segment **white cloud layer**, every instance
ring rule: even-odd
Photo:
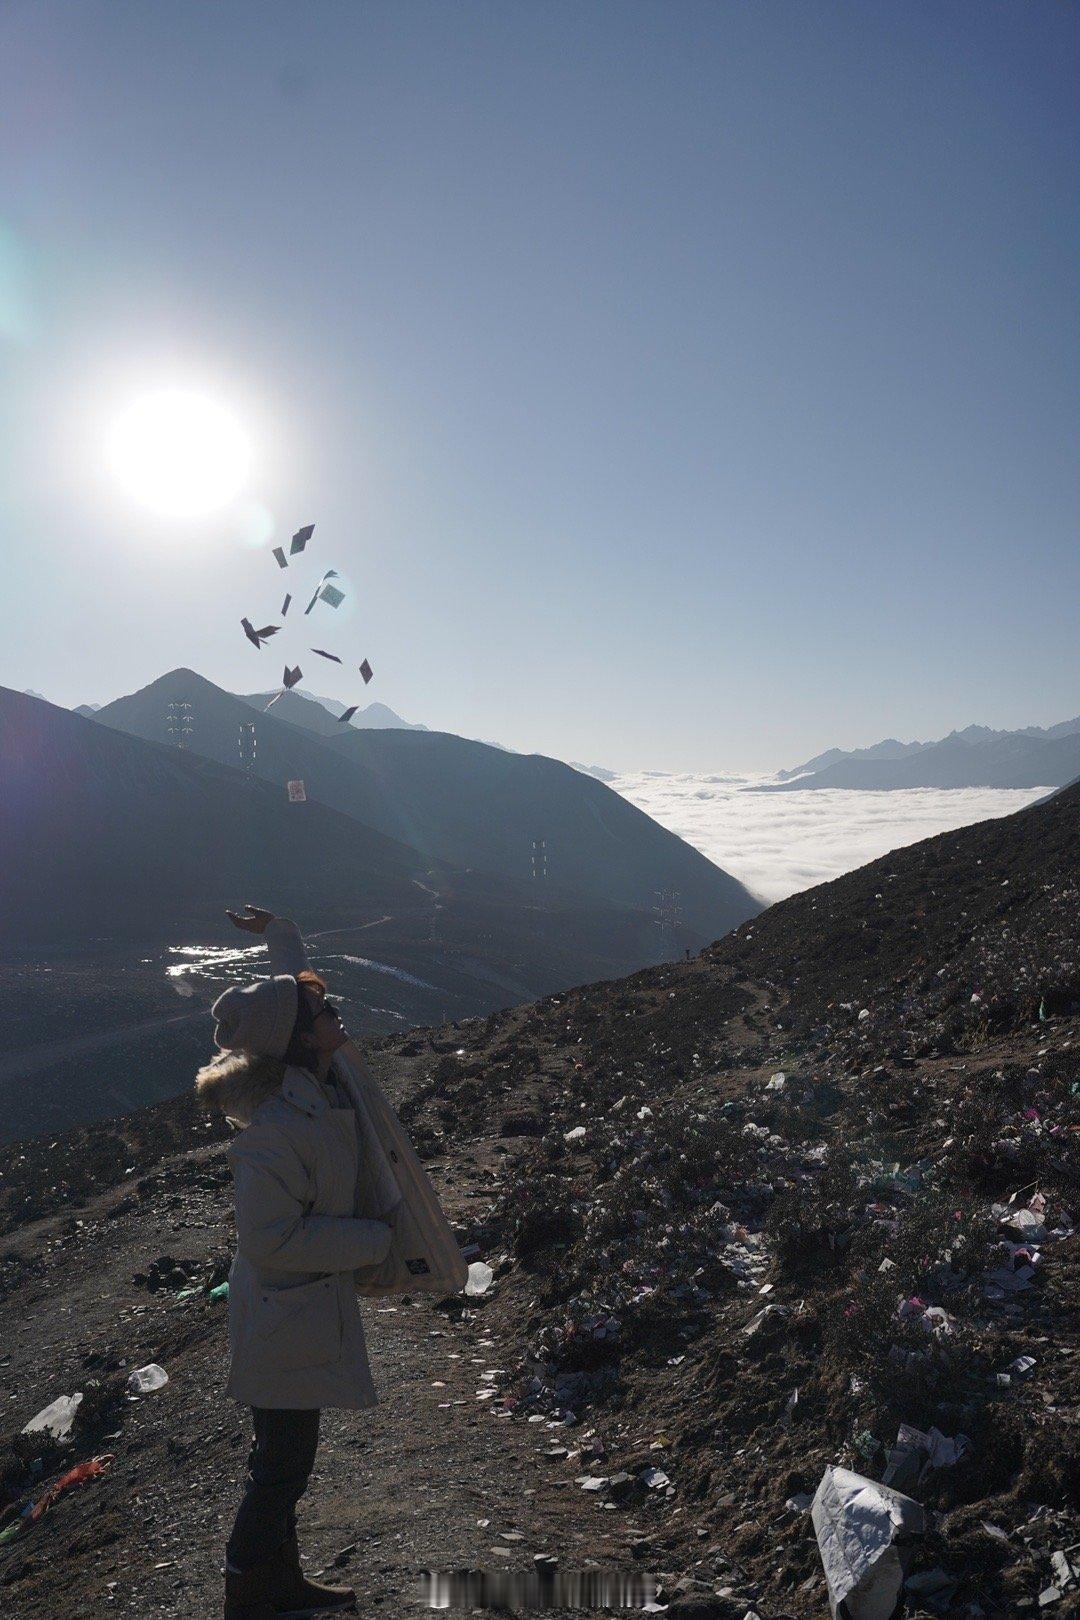
[[[756,896],[770,903],[861,866],[890,851],[938,833],[1015,812],[1051,791],[1048,787],[1018,790],[980,788],[879,791],[826,790],[765,794],[745,790],[775,778],[642,772],[621,774],[610,785],[661,824],[680,836],[746,885]]]

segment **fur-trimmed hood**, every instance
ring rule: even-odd
[[[280,1091],[288,1066],[279,1058],[242,1052],[222,1051],[198,1072],[195,1079],[195,1089],[200,1101],[209,1109],[220,1109],[228,1119],[241,1126],[247,1125],[255,1111],[266,1098]]]

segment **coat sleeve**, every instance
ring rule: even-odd
[[[276,975],[286,974],[295,976],[301,972],[311,968],[299,929],[295,923],[286,918],[276,917],[267,925],[263,936],[267,945],[272,973]]]
[[[236,1218],[239,1252],[254,1264],[282,1270],[343,1272],[378,1264],[387,1256],[392,1239],[391,1227],[381,1220],[306,1214],[309,1178],[303,1162],[287,1135],[279,1126],[252,1122],[229,1147],[228,1154],[234,1173]]]

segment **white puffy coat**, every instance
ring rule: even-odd
[[[238,1250],[230,1272],[228,1393],[242,1403],[263,1407],[359,1409],[377,1404],[357,1295],[412,1291],[453,1292],[463,1287],[469,1272],[429,1181],[387,1100],[352,1042],[334,1058],[334,1071],[352,1098],[353,1107],[339,1107],[331,1090],[306,1069],[263,1060],[224,1061],[219,1071],[202,1071],[199,1092],[242,1128],[226,1150],[234,1175]],[[308,965],[298,929],[285,919],[275,919],[266,930],[272,973],[296,973]],[[354,1216],[357,1190],[361,1209],[373,1215],[399,1212],[394,1232],[384,1219]]]
[[[308,1071],[288,1066],[279,1091],[263,1100],[227,1150],[234,1176],[238,1250],[230,1272],[229,1311],[230,1360],[226,1391],[240,1402],[261,1407],[313,1408],[321,1407],[364,1408],[378,1404],[352,1272],[385,1259],[393,1236],[387,1222],[352,1216],[358,1168],[354,1109],[333,1107],[327,1089]]]

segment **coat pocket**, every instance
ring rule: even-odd
[[[283,1372],[323,1366],[338,1362],[342,1348],[342,1321],[336,1275],[306,1284],[273,1288],[262,1284],[256,1295],[251,1327],[253,1357],[265,1372]]]

